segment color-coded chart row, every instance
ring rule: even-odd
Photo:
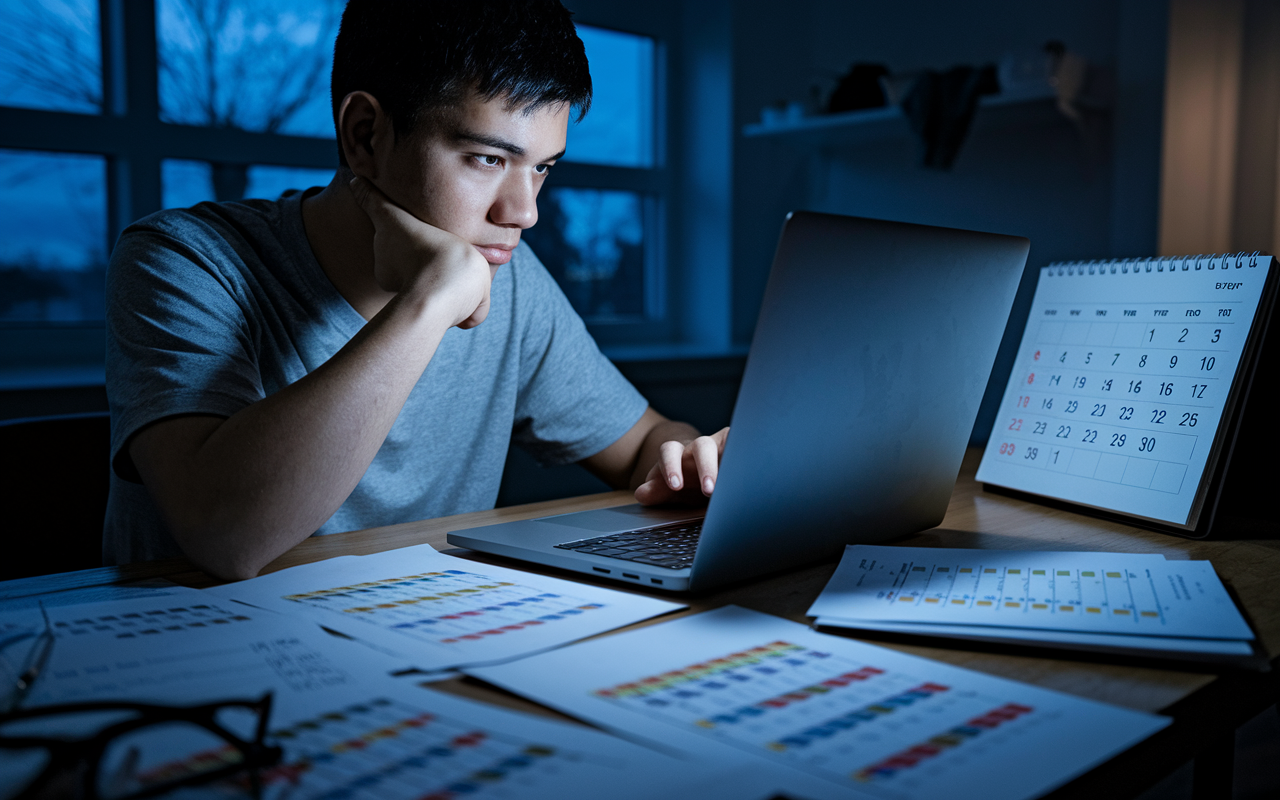
[[[476,599],[475,595],[513,585],[509,583],[497,583],[488,585],[481,585],[471,588],[445,592],[439,592],[433,595],[426,595],[396,600],[388,603],[380,603],[370,606],[354,606],[343,610],[348,613],[363,613],[374,612],[380,609],[392,609],[403,606],[412,606],[420,603],[441,601],[458,597],[470,597]]]
[[[407,588],[423,588],[419,584],[455,583],[458,578],[471,578],[484,580],[484,576],[476,575],[459,570],[446,570],[439,572],[430,572],[338,587],[328,588],[310,592],[285,595],[283,599],[295,601],[320,600],[334,596],[350,597],[354,595],[375,593],[381,590],[401,590]],[[451,592],[436,593],[436,597],[451,597],[459,594],[464,595],[514,584],[494,581],[487,584],[471,586],[466,588],[456,588]],[[421,600],[436,599],[425,595]]]
[[[527,597],[520,600],[504,602],[496,605],[441,615],[435,617],[391,625],[396,629],[407,629],[438,624],[442,622],[469,619],[480,621],[474,618],[482,617],[495,612],[500,612],[532,604],[543,603],[551,599],[559,599],[560,595],[548,593],[537,597]],[[561,614],[570,613],[602,607],[601,604],[586,604],[572,609],[561,610]],[[555,614],[538,617],[543,620],[560,619]],[[348,609],[345,611],[358,611],[362,609]]]
[[[467,634],[455,637],[444,638],[439,641],[444,644],[451,644],[464,641],[474,641],[489,636],[501,635],[506,633],[544,624],[545,622],[559,620],[590,610],[602,608],[601,604],[589,604],[571,609],[564,609],[555,614],[550,614],[531,620]]]
[[[767,659],[783,658],[787,655],[805,649],[797,645],[782,641],[771,643],[661,674],[609,688],[596,690],[595,695],[608,698],[619,698],[643,696],[668,689],[679,684],[702,680],[715,675],[742,667],[760,665]]]
[[[151,636],[246,621],[251,618],[243,614],[201,604],[188,607],[160,608],[149,610],[68,620],[60,620],[52,624],[53,632],[60,637],[75,637],[96,634],[112,635],[116,638],[127,639],[143,636]]]
[[[413,794],[423,800],[444,800],[477,794],[560,754],[556,748],[536,743],[507,741],[488,732],[432,713],[403,707],[382,698],[332,711],[272,732],[271,738],[285,747],[287,762],[263,774],[266,786],[297,786],[311,776],[325,772],[328,789],[317,800],[333,800],[404,793],[406,784],[421,788]]]
[[[875,720],[943,692],[949,691],[949,687],[931,682],[927,682],[907,691],[852,711],[805,730],[799,733],[786,736],[768,745],[771,750],[782,752],[790,748],[800,748],[807,747],[814,742],[827,739],[836,734],[853,729],[867,722]]]
[[[873,667],[866,667],[846,673],[810,686],[765,700],[753,705],[743,707],[731,712],[717,715],[697,721],[697,725],[706,728],[712,728],[720,724],[734,724],[744,719],[762,715],[769,709],[782,708],[818,695],[822,695],[855,682],[863,681],[873,676],[883,674],[883,670]],[[709,688],[723,688],[719,686],[703,684]]]
[[[1034,709],[1028,706],[1014,703],[1008,703],[1000,707],[948,730],[908,749],[895,754],[872,765],[853,772],[851,777],[858,782],[871,782],[879,779],[890,778],[900,772],[914,767],[921,762],[935,757],[981,734],[1027,714],[1032,713]]]

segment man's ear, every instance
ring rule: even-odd
[[[358,91],[347,94],[340,105],[337,129],[341,145],[347,164],[355,175],[371,180],[379,179],[379,162],[387,155],[394,136],[390,118],[382,109],[377,99],[367,92]]]

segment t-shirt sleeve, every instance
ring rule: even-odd
[[[631,429],[649,406],[646,400],[601,352],[562,291],[527,245],[521,244],[515,256],[517,303],[523,318],[520,358],[520,385],[516,406],[512,440],[545,466],[576,462],[602,451]]]
[[[139,225],[123,233],[112,255],[107,278],[107,308],[106,383],[111,415],[111,464],[117,475],[128,481],[140,480],[124,446],[139,429],[163,418],[186,414],[209,414],[228,417],[264,396],[250,323],[243,309],[243,290],[217,265],[218,245],[193,221],[190,236]]]

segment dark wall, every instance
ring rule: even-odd
[[[5,420],[108,411],[105,387],[97,385],[32,389],[0,390],[0,421]]]
[[[918,145],[904,120],[889,134],[869,140],[854,131],[817,137],[737,137],[734,153],[734,341],[750,341],[780,224],[786,212],[798,208],[1028,236],[1032,243],[1028,266],[1032,270],[1053,260],[1150,255],[1156,252],[1167,3],[1160,0],[989,0],[977,4],[942,0],[901,0],[895,3],[850,3],[833,0],[794,0],[782,14],[775,3],[751,2],[735,6],[735,121],[738,128],[759,120],[761,108],[782,100],[811,104],[814,89],[824,96],[853,62],[880,62],[897,72],[996,62],[1006,54],[1034,54],[1053,38],[1114,74],[1117,90],[1113,108],[1094,135],[1085,135],[1048,102],[981,110],[952,170],[940,171],[920,167]],[[1034,288],[1029,273],[1017,300],[972,439],[985,442],[1022,332]]]

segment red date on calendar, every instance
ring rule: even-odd
[[[1011,456],[1014,454],[1016,446],[1014,443],[1002,443],[999,449],[999,454]]]

